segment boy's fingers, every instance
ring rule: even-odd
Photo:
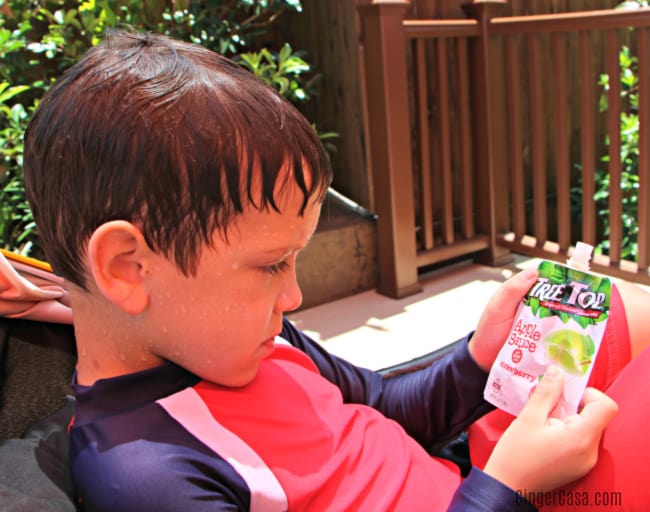
[[[518,304],[534,283],[538,276],[537,269],[526,269],[510,278],[497,290],[495,298],[495,307],[506,306],[510,304],[508,303]]]
[[[562,394],[564,381],[561,371],[555,366],[551,365],[546,370],[543,377],[538,384],[524,407],[519,415],[519,418],[529,421],[541,424],[545,423],[558,402]]]
[[[539,273],[534,269],[527,269],[510,278],[497,289],[491,297],[484,310],[469,345],[470,353],[479,366],[486,371],[490,369],[501,347],[508,335],[518,306],[527,292],[534,285]]]
[[[587,388],[583,396],[582,403],[582,408],[578,415],[590,422],[598,429],[604,429],[610,422],[618,412],[618,406],[614,400],[597,389],[591,388]]]
[[[513,288],[522,293],[522,295],[526,293],[530,288],[533,283],[538,277],[538,271],[533,268],[523,270],[514,276],[509,280]]]
[[[522,271],[515,275],[506,282],[511,291],[513,296],[515,295],[521,298],[525,295],[538,278],[538,271],[533,268],[529,268]]]

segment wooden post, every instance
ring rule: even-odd
[[[503,59],[494,58],[495,53],[499,51],[498,41],[491,41],[489,33],[489,23],[491,18],[504,11],[508,0],[478,0],[473,3],[462,5],[465,11],[479,22],[481,34],[470,46],[470,64],[473,76],[471,92],[474,124],[475,164],[475,183],[477,211],[477,231],[489,235],[489,248],[478,256],[477,260],[490,265],[502,265],[512,260],[512,255],[507,249],[497,245],[497,234],[510,230],[509,214],[508,155],[506,132],[505,85],[502,69]]]
[[[378,261],[379,275],[377,292],[397,299],[422,291],[417,272],[410,122],[407,79],[406,44],[402,24],[410,0],[355,0],[360,16],[365,75],[364,83],[367,112],[366,142],[369,146],[373,192],[373,205],[377,215]]]

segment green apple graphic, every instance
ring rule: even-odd
[[[564,329],[550,333],[544,340],[549,357],[569,372],[573,374],[584,375],[588,371],[595,352],[595,346],[591,337],[569,329]]]

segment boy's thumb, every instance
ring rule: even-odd
[[[563,374],[557,366],[551,365],[546,370],[543,376],[531,395],[527,403],[518,416],[534,421],[546,422],[562,395],[564,384]]]

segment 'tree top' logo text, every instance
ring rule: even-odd
[[[597,293],[590,291],[588,285],[580,282],[573,282],[569,284],[551,284],[549,279],[540,277],[528,296],[537,298],[541,301],[545,301],[562,302],[569,305],[576,306],[586,309],[593,309],[602,310],[606,298],[606,294],[602,292]]]

